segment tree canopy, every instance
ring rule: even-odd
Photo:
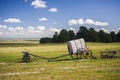
[[[95,42],[103,42],[107,43],[112,42],[120,42],[120,29],[119,31],[116,35],[114,31],[113,31],[109,33],[104,32],[103,30],[99,30],[98,32],[94,30],[96,29],[92,28],[87,29],[85,26],[81,26],[78,31],[78,32],[75,33],[73,30],[66,31],[68,30],[64,29],[63,29],[59,32],[61,33],[56,32],[54,33],[52,38],[47,38],[49,37],[43,38],[40,39],[40,43],[53,43],[66,42],[70,40],[79,39],[79,38],[83,38],[86,40],[84,41]]]

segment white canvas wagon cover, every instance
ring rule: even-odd
[[[87,51],[86,45],[84,39],[82,38],[80,39],[79,39],[68,41],[68,45],[69,53],[71,54],[80,53],[78,52],[82,51],[80,52]]]

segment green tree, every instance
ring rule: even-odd
[[[60,32],[59,37],[60,42],[67,42],[69,39],[69,34],[67,30],[66,29],[62,29]]]
[[[89,36],[88,37],[89,41],[94,42],[99,42],[98,32],[93,29],[95,28],[90,28],[89,31]]]
[[[40,43],[48,43],[52,42],[52,38],[51,38],[45,37],[47,38],[42,38],[40,39]]]
[[[100,42],[104,42],[107,43],[111,42],[111,38],[109,34],[104,32],[105,31],[101,30],[98,32],[99,39],[100,37]]]
[[[117,39],[114,31],[113,31],[111,32],[110,33],[110,34],[112,42],[116,42]]]
[[[119,31],[116,36],[117,36],[117,42],[120,42],[120,29]]]
[[[69,32],[69,40],[74,40],[76,37],[75,32],[74,34],[73,30],[69,30],[68,34]]]
[[[89,33],[86,27],[85,26],[81,26],[79,29],[79,31],[78,31],[76,36],[78,37],[76,38],[84,38],[86,42],[87,41],[90,41],[88,40],[89,34]]]
[[[59,42],[59,36],[57,32],[55,32],[55,34],[53,36],[53,42],[55,43]]]

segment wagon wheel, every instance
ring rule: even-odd
[[[82,58],[82,54],[83,52],[80,53],[70,54],[71,58],[74,59],[78,59]]]
[[[23,60],[25,62],[30,62],[30,56],[25,57],[24,55]]]
[[[92,57],[92,52],[93,51],[89,50],[85,52],[83,52],[83,57],[87,58]]]

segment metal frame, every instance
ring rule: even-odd
[[[106,51],[100,52],[101,55],[100,58],[113,58],[120,57],[120,56],[114,56],[118,53],[120,53],[120,50],[110,50]]]

